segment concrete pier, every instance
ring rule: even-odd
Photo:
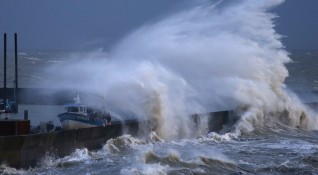
[[[124,134],[129,134],[133,136],[150,133],[151,130],[149,121],[142,121],[132,120],[130,121],[126,121],[119,123],[113,123],[104,127],[96,127],[79,129],[55,131],[51,132],[34,134],[7,136],[0,136],[0,163],[5,163],[11,167],[20,168],[27,168],[36,166],[47,152],[62,157],[70,154],[76,149],[81,148],[85,148],[92,150],[100,149],[109,139],[118,137]],[[207,122],[207,131],[221,132],[225,129],[234,124],[238,119],[238,118],[233,111],[221,111],[217,112],[213,112],[202,115],[194,115],[190,116],[195,126],[199,126],[202,121]],[[317,107],[317,103],[309,103],[312,107]]]
[[[7,119],[5,120],[0,120],[0,136],[13,136],[22,135],[26,135],[30,133],[30,120],[17,120]]]
[[[113,123],[104,127],[96,127],[79,129],[55,131],[51,132],[23,135],[0,136],[0,163],[5,163],[11,167],[20,168],[27,168],[36,166],[46,153],[52,153],[60,157],[62,157],[70,154],[78,148],[85,148],[92,150],[100,149],[109,139],[118,137],[124,134],[129,134],[133,136],[150,133],[151,129],[148,121],[142,121],[132,120],[119,123]],[[227,111],[221,111],[204,115],[204,117],[208,117],[208,131],[218,131],[222,129],[222,126],[228,122],[231,112]],[[192,116],[194,124],[200,121],[202,116]]]
[[[132,121],[125,123],[119,123],[107,126],[108,127],[96,127],[80,129],[55,131],[47,133],[42,133],[25,135],[11,136],[0,136],[0,163],[5,163],[11,167],[20,168],[27,168],[36,166],[36,165],[46,153],[52,153],[60,157],[68,155],[78,148],[86,148],[90,150],[100,149],[105,144],[107,140],[123,135],[126,130],[129,134],[134,135],[138,134],[139,126],[143,124],[143,122]]]

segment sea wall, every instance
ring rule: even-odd
[[[71,154],[76,148],[85,148],[92,150],[100,149],[109,139],[118,137],[124,134],[129,134],[133,136],[149,134],[151,130],[150,125],[148,121],[141,121],[131,120],[120,123],[114,123],[111,125],[104,127],[96,127],[79,129],[55,131],[53,132],[24,135],[12,136],[0,136],[0,163],[5,163],[12,167],[23,168],[33,167],[37,165],[46,154],[52,154],[61,157]],[[205,115],[193,115],[192,117],[194,124],[198,124],[198,121],[202,120],[202,117],[207,117],[208,125],[208,131],[220,131],[223,125],[227,124],[230,121],[231,111],[222,111],[207,114]]]
[[[90,150],[100,149],[106,142],[109,139],[117,137],[125,133],[126,132],[132,135],[137,135],[139,131],[139,126],[142,126],[145,122],[133,122],[110,125],[106,127],[96,127],[81,129],[65,130],[57,131],[46,133],[42,133],[26,135],[14,136],[0,136],[0,162],[8,164],[10,166],[18,168],[23,168],[34,167],[42,159],[44,155],[48,153],[56,155],[60,157],[65,156],[69,154],[78,148],[86,148]]]

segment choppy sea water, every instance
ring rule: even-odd
[[[2,174],[316,174],[318,170],[317,158],[318,159],[317,133],[313,132],[307,132],[296,130],[290,131],[286,128],[279,130],[247,135],[235,139],[223,140],[219,138],[213,133],[193,139],[186,139],[169,141],[153,139],[153,134],[145,138],[136,138],[126,135],[107,141],[101,150],[89,151],[85,148],[75,150],[72,154],[64,157],[57,157],[52,155],[44,157],[37,167],[26,170],[18,170],[2,165],[1,170]]]
[[[318,88],[318,80],[317,76],[318,70],[316,69],[318,65],[317,59],[318,55],[318,51],[293,51],[290,56],[291,56],[292,62],[286,65],[288,69],[290,75],[285,81],[285,82],[289,88],[295,91],[316,91]]]

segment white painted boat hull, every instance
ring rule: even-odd
[[[96,127],[96,125],[85,123],[72,120],[63,120],[65,121],[61,122],[61,125],[62,129],[74,129],[83,128]]]

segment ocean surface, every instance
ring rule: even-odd
[[[270,1],[203,1],[156,20],[128,34],[109,49],[77,52],[19,51],[19,87],[62,89],[74,90],[74,92],[92,93],[103,99],[102,103],[92,99],[84,103],[100,106],[118,118],[134,117],[156,121],[156,130],[134,137],[127,134],[107,141],[101,150],[78,149],[66,157],[58,157],[52,153],[44,157],[36,167],[27,169],[15,169],[4,164],[0,165],[0,174],[67,174],[86,175],[109,174],[137,175],[142,174],[172,174],[318,174],[318,120],[317,109],[309,108],[306,103],[317,102],[318,78],[318,51],[286,51],[280,35],[275,32],[275,15],[270,10],[280,4],[280,0]],[[234,124],[224,126],[220,133],[207,132],[207,123],[201,123],[201,127],[193,128],[193,123],[187,119],[189,115],[224,110],[232,110],[239,118]],[[24,109],[28,109],[32,127],[44,122],[52,121],[58,127],[57,114],[63,111],[63,105],[40,105],[20,104],[19,113],[6,116],[12,118],[22,118]],[[13,52],[8,52],[8,87],[14,87]],[[1,118],[7,117],[2,113]]]

